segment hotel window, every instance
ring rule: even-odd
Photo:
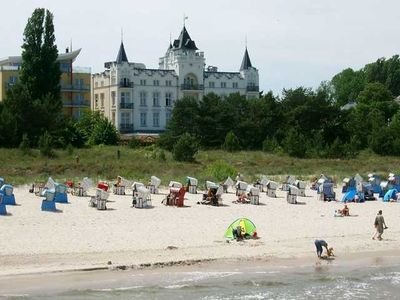
[[[141,92],[140,93],[140,106],[147,106],[146,99],[147,93],[143,91]]]
[[[84,80],[82,79],[76,79],[75,81],[75,85],[78,87],[83,87],[84,83]]]
[[[154,80],[153,83],[154,86],[159,86],[159,80]]]
[[[171,80],[166,80],[166,86],[172,86],[172,84]]]
[[[232,85],[232,87],[237,89],[238,87],[238,83],[237,82],[233,82]]]
[[[143,112],[141,113],[140,114],[140,123],[141,127],[146,127],[147,125],[147,113]]]
[[[160,113],[157,112],[153,113],[153,127],[159,127],[159,114]]]
[[[100,94],[101,108],[104,108],[104,93],[102,93]]]
[[[130,113],[126,112],[121,112],[121,124],[122,124],[126,125],[130,123]]]
[[[112,106],[116,106],[115,105],[116,92],[114,91],[111,92]],[[122,100],[122,96],[121,94],[121,98]]]
[[[140,85],[145,86],[146,84],[146,80],[145,79],[141,79],[140,81]]]
[[[172,93],[168,92],[165,97],[166,103],[165,105],[168,107],[172,106]]]
[[[159,97],[159,92],[154,92],[153,95],[153,105],[154,107],[158,107],[160,106]]]
[[[98,101],[99,95],[97,94],[95,94],[95,106],[97,109],[98,105]]]
[[[17,77],[15,76],[10,76],[9,79],[9,83],[12,84],[12,85],[17,83]]]
[[[221,88],[226,88],[226,82],[221,82]]]
[[[213,81],[209,82],[209,88],[215,88],[215,82],[211,82]]]

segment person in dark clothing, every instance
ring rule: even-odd
[[[327,242],[324,240],[315,240],[315,242],[314,242],[316,247],[318,259],[319,257],[320,259],[323,252],[323,247],[325,247],[327,251],[329,257],[329,251]]]

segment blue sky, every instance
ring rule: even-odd
[[[82,48],[82,52],[75,65],[91,67],[93,72],[103,71],[104,62],[114,60],[117,54],[122,28],[124,32],[124,41],[129,60],[143,63],[150,68],[158,67],[158,58],[164,54],[169,42],[169,37],[176,38],[181,30],[184,13],[188,16],[187,29],[201,51],[204,51],[207,65],[217,65],[221,71],[235,71],[239,69],[244,50],[246,35],[250,57],[254,66],[260,70],[260,88],[265,91],[271,90],[277,94],[284,88],[294,88],[300,86],[317,87],[321,81],[328,80],[336,73],[347,67],[360,68],[366,63],[373,61],[380,57],[389,57],[400,52],[400,1],[392,0],[249,0],[205,0],[199,1],[165,0],[85,0],[13,0],[2,3],[2,24],[9,24],[9,27],[2,26],[0,33],[0,57],[21,54],[22,35],[27,19],[36,7],[45,7],[51,10],[55,17],[57,43],[60,51],[64,51],[72,39],[74,48]]]

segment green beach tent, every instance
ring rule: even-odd
[[[233,239],[233,229],[235,229],[239,226],[241,227],[243,235],[244,234],[249,234],[250,236],[254,236],[257,234],[256,231],[256,227],[254,223],[250,220],[246,218],[240,218],[236,220],[227,228],[227,229],[224,236],[229,239]]]

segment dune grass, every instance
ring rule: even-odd
[[[68,180],[79,180],[86,176],[90,177],[95,180],[113,180],[119,175],[131,180],[147,182],[152,174],[162,178],[162,184],[167,185],[170,180],[183,181],[186,176],[192,176],[198,178],[201,184],[204,180],[220,181],[228,175],[233,175],[237,172],[242,173],[247,181],[251,182],[260,174],[268,175],[280,181],[287,174],[291,174],[303,179],[310,179],[323,173],[334,178],[339,182],[343,177],[359,173],[365,177],[369,172],[374,172],[386,177],[389,172],[400,173],[399,167],[400,159],[396,157],[383,157],[367,152],[363,152],[353,159],[301,159],[271,154],[259,151],[243,151],[231,153],[220,150],[201,151],[197,154],[195,163],[185,163],[173,161],[171,153],[165,152],[166,161],[160,159],[160,150],[153,147],[131,149],[125,146],[99,146],[85,149],[74,149],[72,153],[66,150],[55,150],[56,157],[51,159],[41,156],[37,150],[31,150],[29,154],[24,155],[19,149],[0,149],[1,162],[0,167],[0,176],[5,178],[7,182],[16,185],[44,181],[50,176],[61,182]],[[117,157],[118,148],[122,156],[118,161]],[[79,156],[79,163],[76,162],[76,156]]]

